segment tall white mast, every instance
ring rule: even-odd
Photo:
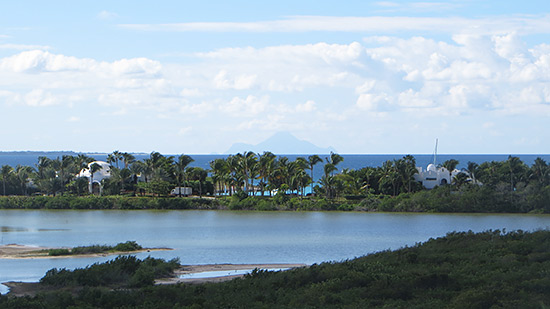
[[[436,166],[437,152],[438,143],[438,139],[436,137],[436,142],[435,146],[434,155],[433,162],[434,166]]]

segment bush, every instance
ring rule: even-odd
[[[51,256],[59,256],[70,255],[71,253],[72,252],[67,249],[52,249],[48,250],[48,255]]]
[[[113,248],[114,251],[119,251],[128,252],[135,251],[143,249],[142,246],[141,246],[134,241],[126,241],[128,242],[118,244],[114,247]]]

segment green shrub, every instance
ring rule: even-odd
[[[48,255],[51,256],[59,256],[70,255],[72,254],[70,250],[68,249],[51,249],[49,250],[48,251]]]
[[[128,252],[135,251],[143,249],[142,246],[141,246],[134,241],[126,241],[128,242],[118,244],[114,247],[113,248],[114,251],[119,251]]]

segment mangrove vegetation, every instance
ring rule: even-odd
[[[550,231],[525,232],[521,231],[506,232],[497,230],[479,233],[467,232],[452,232],[443,237],[393,251],[384,251],[349,260],[337,262],[328,262],[282,272],[273,272],[256,270],[243,278],[220,283],[161,285],[155,287],[153,278],[166,275],[178,266],[175,260],[167,262],[149,258],[141,261],[133,257],[120,257],[109,262],[71,271],[55,269],[49,270],[40,282],[40,294],[30,297],[0,296],[0,307],[5,308],[227,308],[546,308],[550,303]]]

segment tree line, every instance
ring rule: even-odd
[[[514,155],[503,161],[493,161],[480,163],[468,162],[464,173],[457,174],[447,186],[427,192],[414,177],[417,172],[415,158],[411,155],[385,162],[380,166],[338,170],[338,166],[344,159],[340,154],[332,153],[324,157],[317,155],[299,157],[294,160],[268,152],[259,153],[244,152],[211,161],[209,170],[189,165],[195,160],[190,155],[166,156],[154,151],[144,160],[136,160],[132,154],[116,151],[107,156],[111,177],[101,180],[103,195],[131,195],[166,196],[173,187],[190,186],[196,195],[224,196],[235,197],[238,203],[249,197],[253,199],[263,196],[274,196],[274,201],[286,202],[293,196],[302,200],[308,191],[313,193],[316,200],[340,201],[344,200],[361,202],[360,208],[368,210],[394,210],[400,207],[404,210],[426,210],[426,204],[435,199],[444,196],[448,198],[453,191],[455,200],[467,197],[480,200],[476,196],[494,196],[500,203],[522,206],[513,212],[549,208],[550,198],[550,167],[544,159],[538,157],[530,167]],[[0,176],[2,195],[30,195],[35,194],[73,196],[88,195],[88,178],[76,177],[80,171],[88,169],[92,174],[102,167],[97,164],[89,164],[95,160],[83,154],[52,159],[40,156],[35,166],[2,166]],[[460,162],[451,158],[440,165],[452,172]],[[323,165],[321,175],[314,175],[314,166]],[[422,205],[410,206],[411,201]],[[405,201],[401,206],[396,205],[401,201]],[[388,200],[389,196],[397,199]]]

